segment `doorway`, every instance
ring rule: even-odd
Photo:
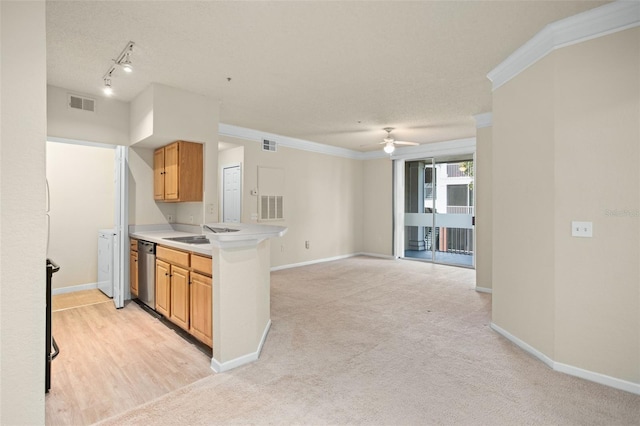
[[[111,277],[113,284],[111,298],[116,308],[124,307],[124,299],[128,299],[128,241],[127,147],[49,137],[47,141],[47,175],[50,191],[49,250],[48,255],[63,267],[56,277],[56,282],[64,284],[53,290],[53,294],[69,293],[100,288],[101,281],[98,270],[99,231],[111,232],[108,247],[112,254],[112,266]]]
[[[402,179],[404,183],[403,193],[404,203],[403,219],[404,224],[402,228],[403,236],[400,257],[458,266],[473,268],[475,264],[474,254],[474,168],[473,153],[451,157],[442,158],[434,157],[408,160],[403,162]]]

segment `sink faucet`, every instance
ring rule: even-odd
[[[213,228],[205,224],[202,225],[203,229],[205,229],[213,233],[218,233],[218,231],[217,231]]]

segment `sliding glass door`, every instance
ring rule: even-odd
[[[470,155],[453,158],[428,158],[404,162],[404,238],[403,257],[469,267],[474,267],[474,238],[473,219],[474,215],[473,176],[473,157]]]

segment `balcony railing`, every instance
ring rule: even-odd
[[[447,213],[450,214],[467,214],[474,215],[474,206],[447,206]]]

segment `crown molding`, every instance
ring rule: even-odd
[[[511,54],[508,58],[487,74],[488,79],[492,82],[492,89],[495,90],[550,53],[554,50],[620,31],[640,26],[640,2],[619,0],[549,24],[526,43]]]
[[[420,158],[440,156],[445,156],[467,154],[475,152],[476,146],[476,138],[467,138],[465,139],[461,139],[439,142],[422,144],[415,146],[404,147],[395,150],[391,156],[392,159],[410,160]]]
[[[363,153],[348,149],[304,140],[270,133],[222,123],[219,123],[219,134],[221,135],[256,141],[261,143],[263,139],[267,139],[276,141],[278,145],[291,148],[317,153],[353,159],[362,159]]]
[[[408,159],[436,155],[451,155],[464,154],[475,151],[476,139],[472,138],[445,141],[398,148],[390,155],[381,150],[362,152],[347,149],[289,137],[236,126],[219,123],[219,135],[255,141],[261,143],[263,138],[274,140],[281,146],[317,153],[358,160],[369,160],[389,158],[394,159]]]
[[[488,112],[486,113],[478,114],[473,116],[474,119],[476,123],[476,128],[478,129],[482,128],[491,127],[492,125],[492,112]]]

